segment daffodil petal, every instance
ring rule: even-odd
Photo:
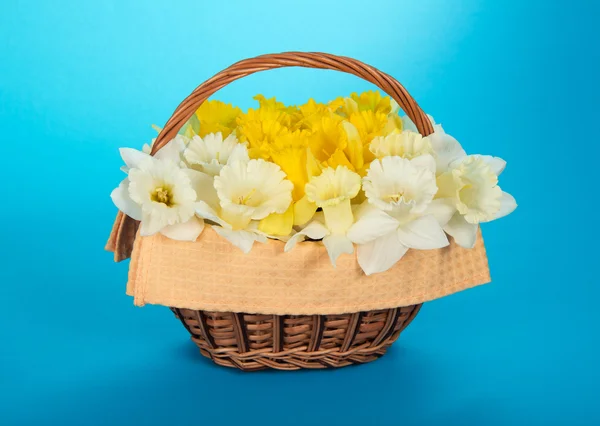
[[[322,168],[318,161],[313,154],[311,150],[307,146],[307,175],[308,179],[309,179],[314,176],[318,176],[322,172]]]
[[[143,214],[143,216],[140,225],[140,235],[144,237],[153,235],[159,232],[165,225],[159,220],[159,215],[147,214]]]
[[[236,144],[233,149],[232,149],[228,159],[228,163],[236,161],[240,161],[245,162],[249,161],[249,156],[248,151],[245,145],[236,142]],[[232,138],[236,140],[234,134],[230,134],[225,140],[225,143]]]
[[[425,215],[429,214],[434,216],[440,226],[445,226],[456,212],[456,208],[450,199],[436,199],[431,202],[427,208],[424,213]]]
[[[168,142],[165,146],[158,150],[154,156],[154,158],[172,161],[178,165],[182,158],[181,155],[184,150],[189,142],[189,138],[185,136],[181,135],[177,135],[175,138]]]
[[[292,231],[294,219],[294,209],[291,205],[286,212],[281,214],[276,213],[272,214],[261,220],[258,225],[258,230],[268,235],[277,236],[288,236]]]
[[[317,221],[312,221],[314,222],[309,223],[306,227],[292,236],[287,242],[284,248],[284,251],[287,252],[291,250],[297,243],[303,241],[306,237],[310,238],[314,240],[319,240],[323,238],[328,235],[329,231],[323,224]]]
[[[398,238],[401,243],[407,247],[422,250],[435,249],[447,246],[449,243],[445,233],[433,215],[426,215],[411,221],[398,228]]]
[[[354,167],[345,154],[341,149],[336,149],[332,155],[331,155],[327,161],[328,167],[335,169],[340,166],[343,166],[347,168],[352,171],[355,171]]]
[[[348,158],[353,167],[355,171],[360,170],[364,167],[364,163],[363,146],[359,133],[355,126],[348,121],[343,121],[342,125],[347,135],[348,144],[346,150]]]
[[[355,222],[350,228],[347,233],[347,237],[353,242],[357,244],[363,244],[374,240],[381,236],[386,235],[396,230],[399,225],[398,221],[383,211],[366,202],[357,209]]]
[[[350,199],[347,199],[340,202],[336,205],[330,205],[322,207],[325,219],[325,224],[330,231],[335,234],[345,234],[352,225],[354,221],[351,206]]]
[[[457,212],[444,228],[445,232],[454,238],[455,242],[461,247],[470,249],[474,247],[477,236],[478,224],[473,224],[466,221],[462,215]]]
[[[222,237],[226,239],[245,253],[249,253],[252,248],[255,241],[259,240],[263,243],[265,241],[264,237],[256,234],[256,233],[244,230],[234,230],[223,228],[224,227],[213,226],[213,229]]]
[[[453,137],[443,132],[440,126],[434,133],[428,136],[428,138],[435,153],[437,172],[439,174],[447,171],[453,162],[458,161],[466,157],[466,153],[458,141]]]
[[[426,169],[435,174],[436,170],[436,163],[434,158],[428,154],[424,154],[426,155],[421,155],[412,159],[411,161],[412,165],[417,167]]]
[[[195,211],[197,215],[204,219],[209,220],[216,223],[225,228],[231,229],[232,227],[231,225],[219,217],[218,213],[209,205],[201,200],[196,202],[195,207]]]
[[[218,208],[219,204],[219,199],[215,188],[214,187],[214,178],[211,176],[205,173],[190,169],[183,169],[184,173],[189,177],[192,187],[196,193],[197,199],[205,202],[214,209]]]
[[[174,240],[185,241],[195,241],[204,229],[204,221],[200,218],[194,216],[186,222],[167,226],[162,229],[160,233],[169,238]]]
[[[119,210],[128,216],[135,220],[141,221],[142,217],[142,211],[141,207],[130,198],[128,187],[129,187],[129,179],[125,178],[118,187],[113,190],[111,194],[111,198],[113,202]]]
[[[404,246],[399,240],[396,232],[392,232],[367,243],[358,245],[357,250],[357,261],[367,276],[376,273],[383,272],[389,269],[401,259],[408,250],[408,247]]]
[[[294,221],[293,226],[302,226],[309,222],[313,217],[317,209],[317,205],[314,203],[309,201],[306,195],[293,204]]]
[[[332,264],[336,268],[336,262],[340,255],[344,253],[351,254],[355,251],[352,243],[350,239],[344,235],[330,235],[323,238],[323,242],[326,248]]]
[[[500,200],[501,205],[500,206],[500,210],[496,213],[493,216],[490,220],[483,222],[488,222],[505,216],[511,213],[516,209],[517,205],[516,201],[513,196],[503,191]]]
[[[488,155],[476,155],[479,157],[483,159],[485,163],[487,163],[490,167],[493,172],[498,176],[503,172],[506,166],[506,161],[501,158]]]
[[[120,148],[119,151],[122,158],[128,168],[137,168],[140,162],[150,157],[150,155],[138,150],[131,148]]]

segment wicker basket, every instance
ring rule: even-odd
[[[385,353],[387,348],[398,338],[402,330],[409,324],[419,311],[421,305],[407,307],[339,315],[290,315],[286,316],[216,312],[171,308],[191,335],[203,355],[220,365],[250,371],[272,368],[281,370],[318,369],[365,363],[375,360]]]
[[[356,313],[329,315],[269,315],[195,310],[171,308],[191,335],[203,355],[209,357],[217,364],[249,371],[267,368],[290,370],[305,368],[339,367],[373,361],[383,354],[418,313],[421,305],[410,306]],[[335,70],[353,74],[374,84],[392,97],[413,121],[421,134],[427,135],[433,132],[432,126],[425,114],[400,83],[390,76],[372,67],[354,59],[321,53],[288,52],[280,54],[266,55],[241,61],[231,66],[200,85],[179,105],[158,136],[152,150],[153,155],[174,137],[201,104],[219,89],[240,78],[259,71],[294,66]],[[136,221],[119,212],[107,248],[115,253],[115,260],[119,261],[130,257],[138,225]]]

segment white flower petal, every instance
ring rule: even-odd
[[[399,224],[397,220],[381,210],[366,202],[357,209],[355,214],[356,218],[355,223],[351,226],[346,235],[353,242],[357,244],[363,244],[390,233],[398,228]]]
[[[340,234],[345,234],[353,224],[354,220],[351,203],[350,199],[346,199],[335,205],[328,205],[323,207],[322,211],[324,215],[325,223],[326,227],[333,233]]]
[[[351,254],[355,251],[352,243],[349,238],[344,235],[330,235],[323,238],[323,242],[326,248],[333,266],[336,267],[336,262],[339,256],[343,253]]]
[[[485,163],[489,165],[492,171],[498,176],[503,172],[506,166],[506,161],[501,158],[488,155],[474,155],[477,157],[482,158]]]
[[[473,224],[466,221],[462,215],[457,212],[444,228],[445,232],[453,237],[456,243],[463,248],[473,248],[475,244],[477,236],[478,224]]]
[[[343,201],[352,199],[357,195],[361,187],[361,176],[344,166],[339,166],[334,169],[331,167],[324,169],[320,175],[311,177],[308,183],[305,185],[306,195],[309,201],[314,202],[318,207],[322,207],[336,205]]]
[[[511,213],[516,209],[517,205],[516,201],[513,196],[503,191],[500,200],[501,205],[500,206],[500,210],[496,213],[493,216],[490,220],[486,221],[487,222],[503,217]]]
[[[262,236],[250,231],[242,230],[232,230],[217,226],[213,226],[213,229],[221,236],[229,241],[234,245],[239,248],[245,253],[249,253],[255,241],[265,242],[263,241],[267,240]]]
[[[458,161],[466,157],[466,153],[458,141],[453,137],[443,132],[436,129],[434,133],[428,136],[435,153],[437,175],[448,170],[453,162]]]
[[[236,136],[233,133],[223,140],[221,132],[206,134],[203,138],[197,135],[193,136],[183,153],[183,156],[191,167],[209,174],[213,176],[218,175],[224,164],[229,164],[235,161],[248,162],[249,158],[247,149],[245,145],[238,143]]]
[[[498,177],[487,162],[481,156],[471,155],[452,163],[450,170],[439,175],[437,179],[438,191],[437,196],[441,198],[451,198],[458,210],[469,223],[478,223],[488,221],[500,210],[501,204],[502,190],[497,186]]]
[[[128,168],[137,168],[140,162],[150,157],[149,155],[141,151],[136,150],[131,148],[120,148],[119,151],[122,158]]]
[[[380,160],[374,160],[370,165],[367,176],[363,178],[363,187],[366,196],[370,203],[383,210],[390,211],[400,208],[405,211],[408,206],[412,213],[421,213],[432,200],[437,191],[435,172],[435,162],[432,156],[426,155],[410,160],[396,156],[385,157]]]
[[[231,225],[221,218],[215,209],[204,201],[200,200],[195,203],[195,211],[197,215],[204,219],[209,220],[216,223],[225,228],[232,229]]]
[[[427,154],[416,157],[411,160],[412,165],[419,168],[423,168],[430,171],[431,173],[435,174],[436,170],[436,163],[434,158],[430,155]]]
[[[231,151],[227,160],[228,164],[236,161],[245,162],[249,162],[249,156],[248,151],[246,146],[237,142],[237,140],[233,134],[230,134],[225,140],[226,143],[232,137],[235,141],[235,145]]]
[[[409,249],[401,243],[398,238],[397,232],[392,232],[365,244],[358,245],[357,250],[357,259],[359,264],[366,275],[382,272],[388,270],[397,262],[401,259]]]
[[[155,154],[154,158],[158,159],[167,160],[173,161],[174,163],[179,164],[182,158],[182,153],[188,144],[190,139],[182,135],[178,135],[170,141]]]
[[[398,228],[398,237],[401,243],[407,247],[422,250],[435,249],[447,246],[449,243],[445,233],[433,215],[426,215],[418,218],[405,224]]]
[[[214,187],[214,178],[211,176],[205,173],[190,169],[183,169],[184,173],[186,173],[190,180],[192,187],[196,193],[197,197],[197,200],[201,200],[205,202],[214,209],[218,208],[219,204],[219,201],[217,193]]]
[[[169,238],[174,240],[185,241],[195,241],[201,233],[204,228],[204,221],[194,215],[188,222],[165,226],[160,232],[160,233]]]
[[[219,175],[215,177],[214,183],[222,208],[240,215],[250,217],[255,220],[260,220],[273,213],[283,214],[288,208],[292,200],[293,183],[287,179],[285,174],[278,165],[260,159],[256,160],[245,162],[235,161],[223,167]]]
[[[142,210],[140,206],[131,199],[128,188],[129,186],[129,179],[125,178],[118,187],[113,190],[111,194],[111,198],[113,202],[121,212],[122,212],[133,219],[138,221],[142,219]]]
[[[161,229],[165,227],[164,223],[160,219],[159,215],[147,214],[143,214],[143,216],[140,225],[140,235],[145,237],[146,236],[150,236],[158,233]]]
[[[433,154],[433,150],[429,139],[422,137],[419,133],[405,130],[400,133],[395,132],[384,136],[378,136],[373,139],[369,146],[370,151],[379,159],[389,156],[399,156],[404,158],[411,159],[423,155]]]
[[[454,204],[451,199],[434,199],[425,211],[424,214],[427,215],[433,215],[441,227],[446,225],[456,211]]]
[[[287,252],[291,250],[297,243],[303,241],[307,237],[314,240],[319,240],[325,237],[329,232],[327,228],[321,223],[317,221],[312,221],[305,227],[300,231],[290,237],[285,246],[283,251]]]

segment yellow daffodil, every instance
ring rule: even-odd
[[[231,134],[235,129],[237,125],[237,117],[242,113],[241,109],[217,100],[210,100],[203,103],[184,127],[182,131],[184,135],[191,138],[196,134],[202,137],[206,136],[207,134],[220,132],[225,138]]]
[[[397,113],[398,109],[398,104],[388,96],[382,96],[379,91],[367,91],[360,94],[353,93],[348,97],[341,97],[336,99],[330,103],[330,107],[337,113],[345,117],[349,117],[356,112],[367,111],[372,111],[376,113],[381,113],[386,115],[392,113]]]
[[[313,130],[314,126],[324,117],[333,117],[335,114],[329,106],[321,103],[317,103],[314,99],[310,98],[305,104],[299,106],[298,109],[300,118],[297,124],[298,127],[302,129]]]
[[[289,129],[286,125],[286,113],[276,110],[259,108],[255,110],[251,109],[245,114],[238,117],[238,131],[241,142],[248,142],[249,156],[255,159],[261,158],[267,160],[270,158],[270,150],[272,145],[282,136],[289,133]]]
[[[300,199],[304,194],[304,185],[308,182],[307,159],[307,150],[309,137],[311,136],[308,131],[302,130],[298,130],[294,132],[286,131],[281,133],[270,144],[268,148],[271,160],[280,167],[286,173],[287,177],[294,185],[293,195],[295,200]]]
[[[258,94],[253,99],[259,102],[259,107],[260,109],[284,112],[286,116],[286,120],[289,120],[284,124],[288,127],[293,127],[296,121],[299,119],[300,113],[296,106],[287,106],[281,102],[277,101],[275,97],[269,98],[268,99],[262,95]]]
[[[319,119],[315,119],[311,125],[311,130],[310,145],[311,151],[317,161],[324,165],[327,165],[334,168],[339,165],[343,165],[354,169],[347,159],[342,159],[344,150],[347,145],[347,136],[342,124],[343,119],[340,117],[335,117],[331,115],[322,115]]]
[[[350,97],[356,102],[360,111],[369,110],[379,113],[389,114],[392,110],[392,105],[390,96],[382,96],[379,91],[366,91],[359,95],[356,93],[352,93]]]

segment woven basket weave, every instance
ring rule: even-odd
[[[271,368],[285,370],[294,370],[302,368],[317,369],[332,367],[340,367],[372,361],[384,354],[386,350],[399,336],[402,330],[409,324],[419,311],[421,305],[351,314],[333,315],[291,315],[287,316],[214,312],[171,308],[189,332],[203,355],[220,365],[250,371]]]
[[[285,370],[338,367],[369,362],[381,356],[417,314],[421,304],[410,306],[356,313],[329,315],[268,315],[194,310],[172,307],[172,310],[189,332],[203,355],[212,359],[217,364],[249,371],[270,368]],[[280,54],[265,55],[241,61],[229,67],[200,85],[179,105],[158,136],[152,148],[152,156],[170,141],[190,118],[201,104],[219,89],[240,78],[259,71],[294,66],[335,70],[353,74],[372,83],[392,97],[412,120],[421,134],[425,136],[433,133],[432,125],[425,114],[400,83],[390,76],[372,67],[354,59],[322,53],[287,52]],[[116,262],[130,258],[139,223],[119,212],[106,248],[114,253]]]

